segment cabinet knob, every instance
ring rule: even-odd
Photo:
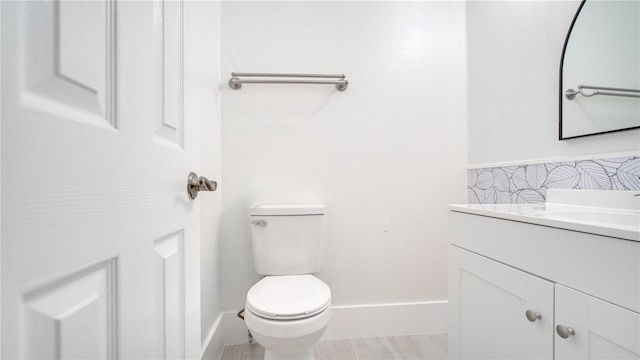
[[[531,322],[535,322],[536,320],[540,320],[542,317],[540,313],[532,310],[527,310],[525,314],[526,318]]]
[[[557,333],[560,337],[565,339],[575,335],[575,331],[573,328],[565,326],[561,324],[560,324],[556,326],[556,331]]]

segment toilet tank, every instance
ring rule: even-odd
[[[324,245],[324,220],[325,206],[321,204],[260,204],[252,207],[250,213],[250,222],[254,264],[256,272],[263,275],[290,275],[315,273],[321,270]]]

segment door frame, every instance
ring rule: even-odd
[[[1,130],[2,126],[2,88],[0,85],[0,204],[2,204],[2,159],[2,134]],[[0,84],[2,84],[2,7],[2,3],[0,3]],[[2,206],[0,206],[0,278],[1,280],[2,266],[2,243],[1,239],[2,229]],[[2,317],[2,289],[0,285],[0,320]],[[0,355],[2,352],[2,328],[0,325]]]

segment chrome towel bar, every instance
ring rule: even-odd
[[[615,96],[624,97],[640,98],[640,90],[620,88],[605,87],[597,86],[579,85],[577,90],[572,89],[568,89],[565,93],[566,99],[572,100],[579,94],[586,97],[591,97],[597,95]],[[590,93],[588,93],[583,90],[594,90]]]
[[[344,91],[347,89],[348,83],[344,74],[295,74],[273,73],[242,73],[232,72],[229,82],[229,86],[234,90],[238,90],[242,88],[242,84],[324,84],[335,85],[339,91]],[[331,80],[317,80],[319,79],[333,79]],[[266,79],[255,79],[256,78],[268,78]],[[247,77],[253,79],[246,79]]]

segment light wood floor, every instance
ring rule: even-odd
[[[447,358],[447,334],[431,334],[427,335],[420,335],[343,340],[321,341],[314,346],[315,359],[337,360],[350,359],[364,360],[373,359],[423,359],[434,360]],[[263,360],[264,349],[260,345],[255,344],[226,345],[220,360]]]

